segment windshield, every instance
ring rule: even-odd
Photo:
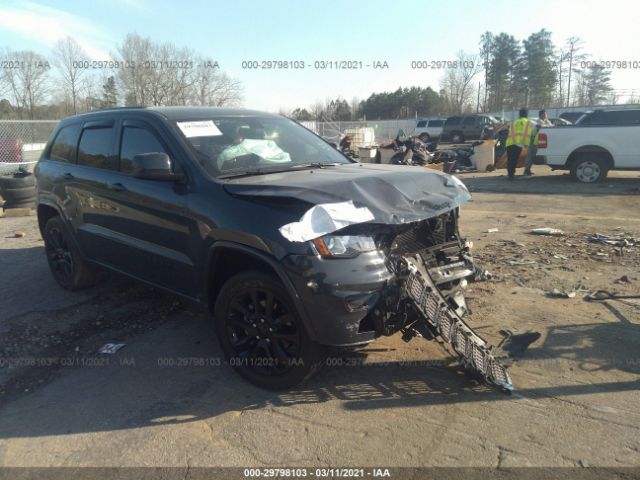
[[[288,119],[282,117],[254,116],[230,116],[228,117],[216,117],[209,120],[183,120],[176,123],[196,153],[200,163],[210,176],[217,177],[235,173],[266,172],[273,170],[285,170],[309,164],[351,163],[330,145],[303,127]]]

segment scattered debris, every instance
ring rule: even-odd
[[[26,235],[24,231],[15,231],[14,234],[14,238],[22,238]]]
[[[545,227],[543,228],[539,228],[533,229],[530,233],[535,235],[554,236],[561,236],[565,234],[562,230],[551,228]]]
[[[598,243],[602,243],[608,245],[618,247],[628,247],[637,245],[638,240],[632,237],[628,237],[626,238],[619,235],[615,236],[609,236],[597,233],[586,238],[591,242]]]
[[[516,216],[518,217],[516,218],[527,218],[527,215],[522,214],[520,214]]]
[[[487,270],[476,265],[475,267],[474,274],[474,281],[482,281],[489,280],[493,279],[493,275]]]
[[[100,348],[98,352],[102,354],[114,354],[123,347],[126,345],[124,343],[120,344],[109,343],[105,344]]]
[[[553,298],[575,298],[576,296],[576,291],[562,291],[558,289],[554,289],[550,292],[547,292],[547,296]]]
[[[511,260],[507,262],[507,263],[512,266],[525,265],[533,265],[539,263],[537,262],[532,260],[518,261]]]
[[[487,230],[486,229],[485,233],[494,233],[499,232],[499,229],[497,228],[491,228]]]
[[[630,284],[631,282],[627,275],[623,275],[623,276],[615,280],[614,283],[619,284]]]

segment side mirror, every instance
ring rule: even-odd
[[[180,181],[184,179],[184,175],[173,173],[170,157],[165,152],[153,152],[135,155],[133,159],[133,170],[132,175],[136,178],[167,181]]]

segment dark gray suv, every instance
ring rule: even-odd
[[[464,364],[506,391],[512,387],[506,369],[495,360],[485,342],[460,318],[467,311],[461,289],[478,274],[467,247],[458,234],[458,209],[470,196],[463,184],[454,177],[421,168],[355,163],[303,126],[281,116],[246,110],[203,108],[126,108],[92,112],[62,120],[53,134],[35,170],[38,182],[38,219],[51,272],[62,287],[73,290],[93,285],[100,269],[108,269],[180,295],[211,313],[226,362],[254,384],[274,389],[291,387],[311,375],[323,362],[323,347],[367,344],[379,336],[402,332],[405,339],[440,336],[452,345]]]

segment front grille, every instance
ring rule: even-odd
[[[405,258],[410,273],[405,281],[405,291],[407,295],[414,303],[426,323],[437,331],[446,342],[450,343],[454,350],[462,357],[464,365],[472,368],[481,374],[490,382],[509,392],[512,388],[510,378],[505,367],[494,358],[491,350],[486,344],[456,313],[447,303],[428,272],[410,260]]]
[[[457,232],[455,211],[452,211],[440,216],[422,221],[417,223],[417,225],[396,235],[391,243],[391,253],[399,255],[414,255],[434,246],[455,240]]]

